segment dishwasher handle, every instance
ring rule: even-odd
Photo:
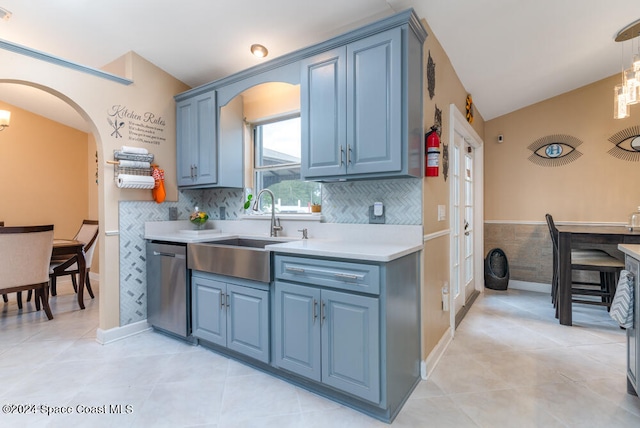
[[[163,252],[155,251],[154,249],[153,254],[155,256],[171,257],[173,258],[184,259],[187,257],[186,256],[182,254],[178,254],[172,253]]]

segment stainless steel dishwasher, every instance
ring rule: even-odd
[[[172,243],[153,241],[148,241],[146,245],[147,287],[147,321],[156,329],[184,339],[190,342],[195,342],[191,336],[191,305],[190,286],[186,266],[186,257],[187,249],[186,244]]]

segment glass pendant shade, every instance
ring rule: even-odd
[[[619,84],[614,87],[614,119],[620,119],[629,117],[629,110],[627,102],[626,90],[626,86],[623,84]]]
[[[626,89],[626,96],[627,104],[630,105],[637,104],[640,100],[640,71],[637,71],[632,67],[624,71],[624,77]]]

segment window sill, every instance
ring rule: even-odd
[[[314,221],[319,222],[323,220],[322,213],[300,214],[280,214],[276,213],[276,217],[282,220],[301,221]],[[262,214],[241,215],[240,218],[242,220],[270,220],[272,214],[268,213]]]

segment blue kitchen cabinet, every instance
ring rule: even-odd
[[[273,294],[272,367],[281,375],[295,383],[344,404],[386,421],[393,419],[420,379],[420,336],[419,253],[415,252],[387,262],[307,256],[276,252],[274,256],[275,285]]]
[[[268,284],[258,283],[223,277],[206,273],[196,272],[192,275],[192,311],[193,335],[198,338],[248,356],[265,363],[269,363],[269,297]]]
[[[421,176],[422,172],[422,41],[406,24],[367,37],[302,60],[301,67],[302,177],[308,180],[326,180],[364,178]]]
[[[362,296],[330,290],[322,290],[308,286],[276,282],[276,292],[275,316],[276,332],[274,340],[276,349],[276,363],[279,367],[373,402],[378,403],[380,398],[379,325],[379,299],[372,297]]]
[[[217,183],[218,177],[218,154],[216,142],[217,129],[216,124],[216,92],[212,90],[194,96],[179,100],[176,104],[177,120],[176,127],[177,133],[176,137],[177,155],[177,175],[179,187],[203,187]]]
[[[635,315],[633,321],[633,325],[626,329],[627,339],[627,392],[636,395],[640,392],[640,385],[638,376],[640,371],[640,315],[640,301],[638,281],[640,280],[640,261],[628,254],[625,257],[625,269],[629,271],[633,277],[634,282],[633,286],[634,300],[634,306],[633,310]]]

